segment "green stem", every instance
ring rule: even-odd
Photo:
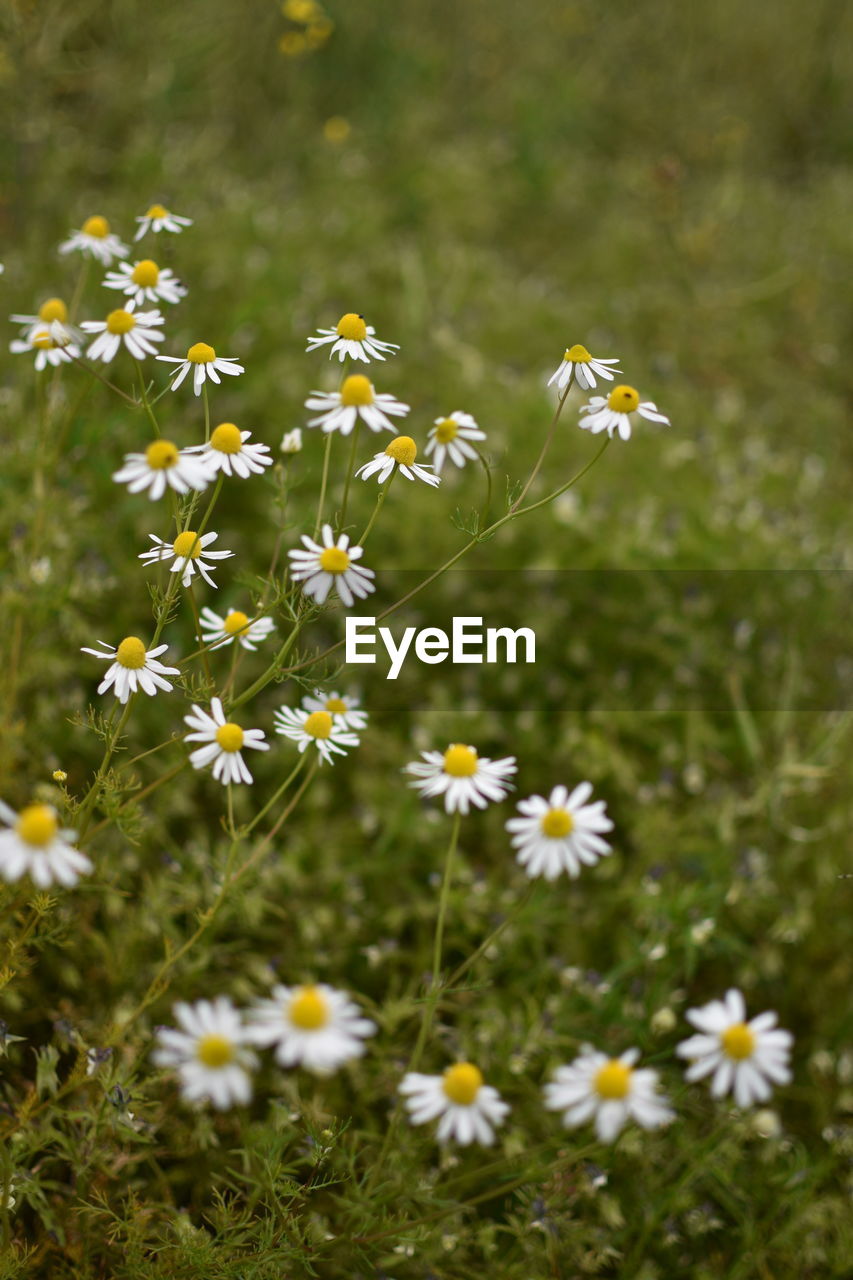
[[[320,493],[317,512],[314,534],[314,538],[316,539],[321,528],[323,512],[327,488],[330,456],[333,433],[329,432],[326,437]]]
[[[352,441],[347,466],[342,499],[341,510],[338,523],[337,532],[339,533],[344,529],[348,504],[349,493],[355,465],[357,445],[361,422],[361,418],[357,418],[352,434]]]
[[[558,421],[565,403],[574,381],[574,366],[572,372],[562,396],[558,400],[555,412],[541,449],[539,456],[529,477],[520,494],[510,508],[510,513],[514,512],[520,505],[538,475],[551,442]]]
[[[482,531],[486,518],[487,518],[492,496],[492,479],[491,470],[487,461],[481,452],[477,449],[477,453],[485,472],[486,482],[486,493],[485,498],[478,513],[477,522],[477,530],[478,534]]]
[[[224,478],[224,473],[220,470],[213,493],[202,521],[197,531],[199,538],[204,533],[223,486]]]
[[[302,753],[299,758],[294,768],[274,794],[245,829],[245,834],[248,835],[277,802],[297,776],[306,761],[306,753]]]
[[[142,400],[145,411],[152,425],[156,438],[161,436],[159,425],[148,397],[146,382],[140,361],[134,360],[139,378]]]
[[[201,635],[202,627],[198,610],[194,595],[193,583],[191,581],[187,589],[187,593],[191,607],[199,639],[201,639]],[[203,651],[201,655],[202,661],[209,686],[211,690],[215,687],[215,683],[213,679],[208,657],[207,651]]]
[[[444,930],[454,861],[457,849],[461,822],[461,814],[458,810],[454,815],[450,838],[446,855],[439,899],[439,905],[434,938],[432,963],[431,984],[424,1007],[420,1031],[408,1070],[413,1071],[417,1069],[430,1032],[441,988],[441,976],[440,972]]]
[[[206,381],[202,387],[203,404],[204,408],[205,432],[205,443],[208,443],[210,439],[210,412],[207,385]]]
[[[114,753],[116,745],[129,716],[136,694],[131,694],[128,700],[107,746],[100,766],[96,774],[95,778],[82,802],[77,816],[78,830],[78,838],[82,838],[86,831],[90,821],[92,809],[97,798],[97,791]]]
[[[517,920],[530,900],[535,887],[535,881],[530,881],[523,896],[517,900],[512,909],[502,922],[498,925],[476,949],[452,974],[444,985],[445,990],[452,989],[485,952],[493,945],[509,926]]]
[[[372,514],[364,530],[358,539],[356,545],[363,547],[369,534],[370,533],[382,507],[388,490],[396,474],[396,466],[392,471],[387,480],[381,488]]]

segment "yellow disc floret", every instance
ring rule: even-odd
[[[720,1034],[721,1047],[727,1056],[736,1061],[742,1061],[752,1056],[755,1048],[755,1034],[744,1022],[733,1025]]]
[[[82,227],[83,234],[98,238],[104,238],[110,233],[110,226],[107,220],[103,217],[99,215],[95,215],[86,219]]]
[[[553,808],[543,815],[540,821],[541,832],[547,837],[557,839],[567,836],[573,831],[575,824],[573,816],[569,811],[559,808]]]
[[[461,744],[453,744],[445,751],[443,765],[445,773],[455,777],[470,777],[476,773],[478,765],[478,758],[476,750],[472,747]]]
[[[243,632],[249,626],[249,618],[244,612],[232,609],[224,620],[223,629],[228,635],[233,636]]]
[[[617,385],[610,393],[607,400],[608,407],[618,413],[629,413],[635,411],[639,404],[639,395],[635,388],[625,385]]]
[[[447,1097],[455,1104],[467,1106],[472,1104],[484,1082],[483,1075],[475,1065],[466,1062],[457,1064],[449,1068],[444,1072],[442,1086]]]
[[[192,363],[200,364],[212,362],[216,359],[215,349],[208,344],[199,342],[191,346],[187,353],[187,360]]]
[[[235,454],[239,452],[242,446],[242,434],[239,428],[233,423],[227,422],[218,425],[214,430],[211,436],[210,443],[211,447],[218,451],[228,454]]]
[[[574,363],[589,363],[592,357],[586,347],[581,344],[576,344],[565,351],[565,359]]]
[[[342,715],[346,713],[348,709],[346,702],[341,698],[337,697],[333,697],[326,700],[325,706],[327,711],[333,715],[337,714]]]
[[[456,437],[459,428],[457,422],[451,416],[443,419],[437,424],[435,432],[435,438],[438,443],[445,444],[450,442]]]
[[[417,447],[414,440],[408,436],[400,436],[392,440],[385,450],[386,455],[392,458],[399,464],[409,466],[414,462],[417,455]]]
[[[373,403],[374,397],[373,385],[365,375],[355,374],[347,377],[344,382],[341,389],[341,403],[346,406],[351,407],[367,406]]]
[[[137,285],[144,287],[152,287],[157,285],[159,277],[160,270],[157,264],[152,260],[141,260],[136,265],[131,275],[131,280]]]
[[[331,735],[333,727],[332,716],[326,711],[314,711],[307,717],[303,727],[307,734],[317,739],[328,739]]]
[[[61,298],[49,298],[39,308],[38,315],[40,320],[49,323],[56,321],[63,323],[67,321],[68,317],[68,313],[66,305]]]
[[[211,1033],[200,1038],[197,1043],[196,1054],[198,1061],[208,1068],[222,1068],[228,1065],[234,1060],[235,1052],[233,1042],[221,1034]]]
[[[313,1031],[319,1030],[329,1022],[329,1007],[327,999],[315,986],[305,986],[300,988],[291,1000],[287,1010],[291,1023],[300,1030]]]
[[[159,439],[147,446],[145,453],[147,465],[153,470],[163,470],[173,467],[179,461],[179,451],[173,442],[163,439]]]
[[[611,1059],[608,1063],[598,1070],[594,1078],[594,1087],[600,1098],[607,1100],[619,1100],[625,1098],[629,1091],[632,1069],[628,1066],[616,1059]]]
[[[30,342],[30,346],[34,348],[47,350],[53,349],[56,345],[53,339],[47,331],[40,330],[31,337]]]
[[[230,753],[238,752],[242,747],[244,740],[244,730],[234,722],[227,722],[218,728],[215,735],[216,741],[223,751]]]
[[[136,325],[137,321],[132,313],[123,309],[118,309],[109,313],[106,322],[106,327],[108,332],[115,335],[123,335],[131,331]]]
[[[367,337],[367,327],[362,316],[354,313],[346,313],[339,321],[336,328],[337,334],[344,339],[360,342]]]
[[[154,204],[149,207],[144,216],[150,219],[161,219],[168,216],[168,210],[160,204]]]
[[[339,574],[344,572],[349,568],[351,561],[349,554],[344,550],[338,547],[326,547],[321,553],[319,559],[320,566],[326,573]]]
[[[176,556],[194,560],[200,556],[202,548],[198,534],[194,531],[184,531],[173,541],[173,550]]]
[[[32,846],[41,847],[47,846],[55,838],[58,828],[58,823],[55,812],[50,806],[41,804],[26,806],[20,814],[15,825],[16,834],[25,843]]]
[[[116,652],[116,659],[121,666],[135,671],[145,666],[146,654],[144,643],[137,637],[129,636],[122,640]]]

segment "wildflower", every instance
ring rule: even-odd
[[[67,780],[67,772],[61,769],[57,769],[52,772],[51,776],[54,781],[60,784],[64,784]]]
[[[442,1075],[429,1075],[416,1072],[406,1073],[398,1089],[405,1099],[405,1105],[413,1125],[426,1123],[441,1116],[436,1136],[440,1142],[454,1139],[464,1146],[474,1142],[488,1146],[494,1142],[494,1128],[502,1124],[509,1109],[495,1088],[485,1084],[480,1068],[468,1062],[460,1062],[446,1069]]]
[[[523,816],[510,819],[505,828],[512,833],[512,846],[518,850],[517,860],[531,878],[542,875],[547,880],[554,880],[565,870],[574,879],[580,874],[581,864],[591,866],[612,850],[600,833],[612,830],[614,824],[606,817],[604,801],[586,804],[593,787],[589,782],[582,782],[570,793],[564,785],[555,787],[547,800],[538,795],[519,802],[518,809]]]
[[[0,876],[8,882],[16,881],[28,874],[38,887],[44,889],[57,882],[67,887],[74,885],[80,875],[92,871],[92,865],[88,858],[69,843],[75,839],[75,831],[60,828],[57,812],[52,806],[38,803],[27,806],[19,813],[0,801],[0,823],[6,824],[0,830]]]
[[[104,321],[82,321],[82,327],[86,332],[99,334],[85,352],[92,359],[100,359],[105,363],[112,362],[123,344],[136,360],[142,360],[148,355],[157,355],[156,343],[162,342],[165,336],[160,327],[164,322],[162,314],[157,310],[135,313],[132,302],[127,309],[117,309],[110,312]]]
[[[138,241],[150,230],[155,233],[166,231],[176,234],[180,233],[184,227],[192,225],[192,219],[172,213],[160,204],[154,204],[147,210],[145,214],[135,219],[140,225],[134,237],[134,241]]]
[[[434,428],[430,432],[425,452],[428,456],[434,453],[434,463],[436,475],[440,473],[447,457],[459,468],[464,467],[467,460],[475,460],[478,455],[476,449],[468,442],[476,440],[480,441],[486,439],[486,434],[479,429],[472,415],[460,411],[456,411],[449,416],[436,419]]]
[[[597,1138],[603,1142],[613,1142],[629,1119],[633,1120],[643,1128],[653,1129],[668,1123],[675,1117],[665,1097],[657,1093],[658,1073],[650,1069],[637,1069],[633,1066],[640,1057],[638,1049],[630,1049],[618,1058],[611,1058],[586,1045],[574,1063],[556,1068],[553,1082],[545,1085],[545,1107],[562,1112],[565,1127],[574,1128],[594,1119]]]
[[[157,263],[149,259],[143,259],[132,265],[126,262],[119,263],[117,271],[107,273],[103,286],[108,288],[120,290],[139,306],[147,302],[166,302],[172,304],[178,303],[187,294],[187,289],[169,268],[160,268]]]
[[[157,1066],[177,1069],[185,1100],[193,1102],[209,1099],[217,1109],[224,1110],[236,1103],[247,1103],[251,1096],[250,1070],[258,1064],[256,1057],[247,1046],[249,1035],[239,1013],[227,998],[219,997],[214,1001],[201,1000],[192,1005],[181,1002],[174,1005],[173,1012],[181,1030],[162,1027],[157,1032],[157,1047],[151,1057]]]
[[[322,545],[306,535],[301,538],[306,550],[297,549],[288,551],[293,579],[302,583],[304,592],[319,604],[323,605],[333,586],[345,607],[352,607],[355,598],[363,599],[375,590],[372,580],[374,571],[353,563],[363,555],[362,547],[350,546],[348,534],[341,534],[335,542],[331,525],[325,524],[322,529]]]
[[[561,391],[569,382],[574,371],[575,384],[584,389],[593,389],[596,385],[596,375],[610,381],[614,379],[614,374],[622,371],[609,368],[618,364],[618,359],[609,358],[605,359],[591,356],[587,348],[580,344],[576,344],[566,350],[563,360],[548,382],[548,387],[556,382]]]
[[[180,366],[174,373],[170,389],[176,391],[193,368],[193,389],[196,396],[201,394],[202,387],[207,378],[219,385],[221,373],[236,377],[244,372],[244,368],[232,358],[217,358],[214,348],[205,343],[198,342],[190,347],[185,358],[158,355],[159,360]]]
[[[332,715],[335,722],[342,728],[360,731],[366,728],[368,717],[367,713],[359,707],[359,699],[351,695],[340,695],[337,691],[327,694],[316,688],[312,694],[304,697],[302,703],[303,708],[309,712],[324,711]]]
[[[220,470],[227,476],[235,475],[247,479],[252,473],[261,474],[273,462],[268,446],[261,443],[247,444],[252,432],[242,431],[234,424],[225,422],[218,425],[213,431],[209,442],[203,445],[191,447],[187,452],[200,452],[214,476]]]
[[[701,1008],[687,1011],[686,1017],[700,1032],[677,1045],[677,1055],[692,1060],[685,1077],[690,1083],[712,1074],[711,1091],[715,1098],[732,1091],[737,1106],[744,1108],[768,1099],[772,1092],[771,1083],[783,1085],[790,1082],[789,1058],[793,1037],[789,1032],[776,1028],[777,1016],[774,1012],[764,1012],[747,1023],[744,997],[738,989],[730,989],[723,1000],[714,1000]]]
[[[273,716],[276,732],[297,743],[300,754],[313,744],[316,748],[322,761],[333,764],[333,754],[345,755],[348,748],[359,746],[359,736],[346,727],[332,714],[326,710],[309,711],[303,708],[296,709],[281,707]]]
[[[87,218],[81,229],[72,231],[68,240],[59,245],[59,253],[64,255],[76,251],[96,259],[108,267],[114,258],[123,258],[129,255],[130,249],[115,234],[111,233],[109,221],[101,215],[94,215]]]
[[[252,1037],[261,1046],[275,1046],[275,1060],[283,1067],[301,1066],[320,1075],[330,1074],[347,1061],[362,1056],[365,1051],[364,1039],[377,1031],[375,1023],[363,1017],[359,1008],[346,993],[323,984],[292,987],[277,985],[272,988],[272,997],[258,1002],[249,1014]]]
[[[80,651],[104,660],[114,659],[97,691],[100,695],[113,686],[118,700],[123,704],[140,688],[150,696],[154,696],[158,688],[169,692],[173,687],[163,676],[180,674],[179,669],[166,667],[156,660],[169,646],[164,644],[147,651],[139,637],[129,636],[122,640],[117,648],[98,641],[106,652],[84,647]]]
[[[144,453],[126,454],[123,467],[112,476],[114,481],[127,484],[130,492],[135,494],[148,488],[150,500],[158,500],[169,486],[181,495],[191,490],[201,491],[206,488],[212,477],[208,464],[204,458],[185,450],[180,450],[173,442],[161,438],[148,445]]]
[[[239,610],[229,609],[225,616],[221,617],[207,606],[200,611],[202,627],[201,641],[213,648],[219,648],[229,645],[236,639],[242,648],[254,652],[258,644],[267,638],[275,629],[275,624],[271,618],[263,617],[251,621],[247,615]]]
[[[419,479],[432,486],[440,485],[440,477],[431,473],[433,467],[429,464],[425,467],[415,463],[418,448],[410,436],[398,436],[383,451],[375,454],[372,460],[357,470],[355,474],[362,477],[365,481],[378,472],[378,483],[383,484],[390,476],[396,467],[403,476],[410,480]]]
[[[205,549],[220,536],[214,532],[208,532],[200,535],[193,531],[187,530],[180,533],[172,543],[165,542],[156,535],[149,534],[149,539],[155,544],[153,548],[140,554],[138,558],[148,563],[165,561],[174,557],[174,562],[171,566],[171,572],[182,573],[182,586],[189,587],[195,574],[199,573],[210,586],[215,588],[216,584],[210,575],[214,565],[205,561],[216,561],[231,557],[235,554],[229,550],[210,551]]]
[[[353,313],[343,315],[335,328],[319,329],[317,335],[309,338],[306,350],[310,352],[331,343],[329,358],[337,353],[340,363],[348,358],[369,363],[370,359],[384,361],[386,357],[385,353],[392,353],[399,350],[399,345],[381,341],[375,338],[375,329],[365,324],[363,316]]]
[[[58,346],[66,346],[80,341],[81,335],[80,330],[69,322],[67,306],[61,298],[53,297],[45,300],[40,306],[36,315],[15,314],[9,317],[10,321],[23,326],[21,337],[28,340],[35,333],[43,332],[45,327]]]
[[[351,432],[359,418],[364,421],[371,431],[394,430],[386,415],[405,416],[409,411],[408,405],[398,401],[390,394],[377,394],[372,383],[364,374],[352,374],[345,379],[339,392],[328,392],[314,391],[306,402],[306,408],[323,410],[318,416],[309,420],[308,427],[320,426],[325,434],[338,430],[345,436]]]
[[[423,762],[413,762],[405,766],[405,772],[415,775],[417,780],[409,784],[420,791],[421,797],[428,798],[444,795],[446,812],[467,814],[471,803],[484,810],[489,803],[502,800],[511,786],[508,778],[516,772],[515,757],[506,757],[496,761],[479,757],[475,747],[457,743],[450,745],[444,753],[437,751],[422,752]]]
[[[301,429],[296,428],[291,431],[284,434],[280,447],[280,451],[286,455],[296,454],[302,450],[303,446]]]
[[[198,704],[193,705],[191,714],[184,717],[184,722],[195,731],[186,735],[186,741],[191,742],[197,741],[206,744],[191,753],[190,762],[196,770],[212,765],[212,776],[225,785],[229,783],[253,783],[253,778],[240,754],[243,747],[265,751],[270,749],[263,730],[255,729],[245,730],[237,724],[226,720],[220,698],[215,697],[211,699],[211,714],[206,713]]]
[[[632,387],[625,385],[618,385],[612,389],[607,397],[599,396],[591,397],[589,403],[581,408],[580,413],[590,415],[579,422],[579,426],[596,434],[606,430],[611,439],[616,430],[621,438],[626,441],[631,437],[631,414],[635,412],[644,419],[670,425],[669,419],[658,411],[654,402],[640,402],[639,393]]]
[[[8,347],[13,354],[35,353],[34,365],[37,372],[41,372],[48,364],[54,368],[63,363],[69,363],[80,356],[80,349],[72,342],[58,341],[52,332],[52,326],[32,327],[25,339],[13,340]]]

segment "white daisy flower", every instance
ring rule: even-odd
[[[202,627],[201,641],[215,649],[229,645],[236,639],[242,648],[254,652],[258,644],[262,642],[276,629],[272,618],[261,617],[251,621],[243,611],[230,609],[223,618],[208,607],[203,607],[200,612]]]
[[[547,800],[537,795],[518,802],[518,812],[525,816],[509,819],[505,827],[512,835],[511,845],[518,850],[517,860],[531,878],[541,876],[550,881],[556,879],[565,870],[573,879],[579,875],[582,864],[592,866],[611,851],[611,846],[601,837],[601,833],[613,830],[613,823],[605,814],[605,802],[586,803],[592,792],[592,784],[583,781],[570,793],[564,785],[555,787]]]
[[[329,713],[340,727],[357,731],[362,731],[367,727],[368,713],[360,708],[359,699],[351,695],[342,695],[335,691],[328,694],[316,688],[312,695],[308,695],[303,698],[302,705],[307,712],[324,711]]]
[[[576,344],[566,350],[563,360],[548,382],[548,387],[555,383],[561,391],[568,383],[574,371],[575,382],[581,389],[591,389],[596,387],[596,375],[609,381],[613,380],[614,374],[622,371],[608,367],[618,365],[618,359],[610,358],[604,359],[592,356],[583,344]]]
[[[375,454],[372,460],[358,469],[354,474],[366,481],[378,472],[378,483],[383,484],[390,476],[396,467],[403,476],[410,480],[419,479],[434,487],[440,484],[440,477],[432,473],[431,463],[424,466],[415,463],[417,448],[414,440],[408,436],[398,436],[382,452]]]
[[[606,430],[611,439],[616,430],[621,438],[626,441],[631,437],[631,414],[635,412],[645,419],[670,426],[670,420],[658,411],[654,402],[640,402],[639,393],[632,387],[625,385],[616,385],[607,397],[596,396],[591,397],[589,403],[581,408],[580,413],[590,415],[579,422],[579,426],[596,434]]]
[[[34,366],[37,372],[43,371],[47,365],[55,367],[63,363],[69,363],[80,356],[80,350],[74,343],[63,341],[58,342],[51,332],[52,326],[32,327],[25,338],[14,340],[9,344],[10,353],[19,354],[35,353]]]
[[[48,888],[54,881],[68,887],[75,884],[79,876],[92,871],[92,862],[70,843],[77,837],[73,830],[59,828],[57,811],[52,806],[38,803],[26,806],[19,814],[0,800],[0,823],[6,824],[0,830],[0,877],[12,883],[27,874],[39,888]]]
[[[64,255],[73,252],[80,252],[99,261],[108,267],[114,258],[125,258],[131,250],[117,236],[110,231],[110,225],[106,218],[99,215],[95,215],[86,219],[81,229],[70,232],[70,238],[59,246],[59,253]]]
[[[150,230],[154,233],[165,231],[176,234],[181,233],[184,227],[191,226],[193,220],[170,212],[160,204],[154,204],[147,210],[145,214],[134,219],[140,224],[133,241],[138,241]]]
[[[303,708],[281,707],[274,715],[275,732],[295,742],[301,755],[311,744],[316,747],[322,761],[333,764],[335,754],[345,755],[349,748],[358,746],[360,741],[357,734],[343,725],[338,718],[327,710],[309,711]]]
[[[104,321],[83,321],[81,326],[86,332],[99,334],[87,349],[86,355],[91,359],[111,363],[123,344],[136,360],[142,360],[148,355],[157,355],[156,343],[163,341],[165,335],[160,327],[165,321],[159,310],[135,313],[132,302],[127,309],[118,309],[111,311]]]
[[[160,268],[154,260],[147,259],[138,261],[132,265],[126,262],[119,263],[116,271],[107,273],[103,286],[108,288],[120,290],[138,305],[148,302],[165,302],[176,305],[187,293],[187,289],[169,268]]]
[[[633,1120],[644,1129],[653,1129],[669,1123],[675,1117],[666,1098],[657,1093],[658,1073],[651,1069],[636,1069],[634,1065],[641,1055],[637,1049],[628,1050],[618,1058],[611,1058],[587,1045],[573,1063],[556,1069],[553,1082],[545,1086],[545,1106],[549,1109],[563,1112],[563,1123],[571,1129],[594,1119],[597,1138],[604,1143],[613,1142],[628,1121]]]
[[[273,462],[268,445],[260,443],[247,444],[252,432],[242,431],[233,423],[221,423],[212,431],[210,441],[205,444],[191,447],[187,452],[201,452],[214,476],[220,469],[226,476],[236,475],[241,478],[248,478],[252,473],[261,474]]]
[[[21,338],[29,339],[32,334],[44,331],[45,327],[58,346],[66,346],[72,343],[79,343],[82,337],[80,329],[69,322],[67,306],[61,298],[53,297],[42,302],[36,315],[15,314],[9,317],[10,321],[22,326]]]
[[[479,455],[469,442],[486,440],[486,433],[481,431],[472,415],[459,411],[455,411],[451,415],[436,419],[434,428],[430,432],[425,452],[427,456],[434,454],[434,463],[436,475],[440,473],[447,458],[460,468],[465,466],[467,460],[475,460]]]
[[[292,455],[301,451],[303,447],[302,432],[300,428],[296,428],[291,431],[284,434],[280,447],[280,451],[286,455]]]
[[[258,1002],[248,1013],[254,1042],[264,1047],[275,1046],[275,1060],[283,1067],[301,1066],[319,1075],[328,1075],[348,1061],[361,1056],[365,1051],[364,1038],[377,1032],[376,1024],[362,1016],[361,1011],[346,993],[323,984],[292,987],[277,985],[272,988],[272,997]]]
[[[293,580],[302,583],[304,592],[322,606],[333,587],[346,608],[352,607],[355,598],[363,599],[375,590],[373,571],[354,563],[363,555],[363,548],[349,545],[349,535],[341,534],[335,542],[331,525],[325,524],[322,529],[322,545],[305,535],[301,538],[306,550],[296,549],[288,552]]]
[[[165,643],[147,651],[139,637],[129,636],[122,640],[117,648],[98,641],[104,651],[83,647],[81,651],[105,660],[114,659],[97,691],[100,695],[113,686],[116,697],[123,704],[141,688],[148,696],[154,696],[158,688],[167,691],[172,690],[172,684],[163,676],[180,674],[179,669],[166,667],[156,660],[169,647]]]
[[[171,572],[182,573],[182,586],[189,587],[195,574],[199,573],[212,588],[217,586],[210,575],[215,566],[210,562],[232,557],[234,553],[230,551],[211,551],[206,548],[220,536],[215,532],[209,532],[199,535],[194,531],[187,530],[179,534],[171,544],[150,533],[148,538],[156,545],[138,557],[147,564],[169,560],[174,557]]]
[[[113,480],[119,483],[127,483],[130,493],[139,493],[148,488],[150,500],[158,500],[165,492],[168,486],[181,495],[191,490],[201,491],[206,488],[212,477],[208,464],[204,458],[178,448],[173,442],[163,439],[158,439],[147,446],[144,453],[126,454],[123,467],[112,476]]]
[[[220,383],[220,373],[236,377],[244,372],[244,367],[231,358],[217,358],[214,348],[207,344],[199,342],[190,347],[185,358],[162,356],[156,357],[162,361],[180,366],[174,373],[170,387],[173,391],[177,390],[192,368],[193,372],[193,389],[196,396],[201,394],[203,384],[208,378],[216,384]]]
[[[263,730],[255,729],[245,730],[237,724],[226,720],[220,698],[213,697],[210,704],[211,714],[206,713],[197,703],[193,705],[191,714],[185,716],[184,721],[193,731],[184,737],[187,742],[197,741],[206,744],[191,753],[189,759],[193,767],[198,770],[212,765],[212,776],[224,785],[231,783],[253,783],[253,778],[240,754],[243,747],[265,751],[270,749]]]
[[[235,1104],[247,1103],[251,1097],[250,1071],[257,1065],[257,1057],[247,1046],[250,1037],[239,1012],[226,997],[219,997],[214,1001],[201,1000],[192,1005],[182,1002],[174,1005],[173,1014],[181,1030],[162,1027],[157,1030],[157,1046],[151,1058],[157,1066],[177,1069],[184,1099],[190,1102],[210,1100],[217,1109],[224,1110]]]
[[[349,358],[367,363],[372,359],[384,361],[387,353],[392,353],[399,350],[399,344],[392,344],[378,340],[375,336],[375,329],[365,323],[363,316],[353,313],[343,315],[335,328],[319,329],[317,334],[309,338],[306,350],[310,352],[332,343],[329,358],[337,353],[340,363]]]
[[[441,1116],[436,1136],[440,1142],[455,1140],[462,1146],[476,1142],[485,1147],[494,1143],[494,1129],[502,1124],[510,1109],[495,1088],[485,1084],[480,1068],[464,1061],[447,1068],[443,1074],[434,1076],[416,1072],[406,1073],[399,1087],[412,1124],[423,1124]]]
[[[764,1012],[747,1023],[744,997],[738,989],[730,989],[723,1000],[714,1000],[701,1008],[687,1011],[686,1017],[700,1032],[677,1045],[676,1054],[692,1060],[685,1079],[692,1082],[712,1074],[711,1091],[716,1098],[732,1091],[737,1106],[744,1108],[769,1099],[773,1084],[783,1085],[790,1082],[789,1059],[793,1038],[789,1032],[776,1028],[777,1016],[774,1012]]]
[[[351,432],[359,418],[374,432],[395,430],[387,416],[405,416],[409,411],[410,406],[398,401],[390,394],[377,394],[372,383],[364,374],[354,374],[346,377],[339,392],[314,391],[305,403],[307,409],[323,411],[307,423],[309,427],[320,426],[325,434],[338,430],[345,436]]]
[[[446,812],[468,814],[471,803],[484,810],[490,802],[502,801],[512,784],[508,780],[517,768],[514,756],[494,761],[479,757],[475,747],[457,743],[450,745],[444,753],[437,751],[421,752],[423,760],[406,765],[404,771],[415,775],[416,780],[409,785],[419,790],[422,797],[429,798],[444,795]]]

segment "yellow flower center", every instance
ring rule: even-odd
[[[338,697],[332,697],[327,700],[325,704],[326,710],[332,714],[345,714],[347,711],[347,706],[344,700]]]
[[[363,317],[354,313],[347,313],[338,321],[337,334],[344,339],[361,342],[367,337],[367,328]]]
[[[478,758],[476,750],[468,746],[460,744],[453,744],[445,751],[443,767],[446,773],[455,777],[469,777],[476,773],[478,765]]]
[[[399,464],[409,466],[413,463],[417,455],[417,447],[413,439],[407,436],[398,436],[385,448],[385,453]]]
[[[201,364],[211,362],[215,360],[216,356],[215,350],[209,345],[201,342],[195,344],[190,347],[187,353],[187,360],[193,363]]]
[[[54,811],[50,806],[38,804],[28,806],[22,810],[15,825],[15,832],[23,842],[32,846],[43,847],[48,845],[54,838],[58,829],[58,822]]]
[[[744,1023],[740,1023],[731,1026],[720,1034],[720,1040],[723,1051],[728,1057],[737,1061],[744,1060],[752,1056],[755,1048],[755,1036],[751,1029]]]
[[[372,404],[374,399],[374,392],[371,382],[365,375],[355,374],[346,378],[341,389],[341,403],[349,407],[364,406]]]
[[[238,752],[244,744],[244,732],[238,724],[232,722],[228,722],[218,728],[216,732],[216,741],[223,751],[230,753]]]
[[[632,1069],[616,1059],[611,1059],[606,1065],[599,1069],[594,1078],[594,1087],[599,1096],[606,1100],[616,1100],[623,1099],[629,1092]]]
[[[448,417],[441,420],[436,426],[435,437],[438,443],[446,444],[454,439],[458,432],[458,425],[452,417]]]
[[[635,411],[639,404],[639,394],[634,388],[626,385],[618,385],[610,392],[607,402],[610,409],[619,413],[629,413]]]
[[[468,1063],[459,1063],[445,1070],[443,1077],[442,1087],[447,1097],[455,1104],[467,1106],[472,1104],[484,1082],[483,1075],[475,1065]]]
[[[179,459],[179,450],[172,442],[164,439],[160,439],[147,446],[145,454],[148,466],[154,470],[164,470],[176,465]]]
[[[336,547],[327,547],[320,554],[319,561],[321,568],[326,572],[334,574],[344,573],[349,567],[351,562],[349,554],[343,549]]]
[[[120,665],[126,668],[135,670],[144,667],[146,658],[145,646],[141,640],[133,635],[122,640],[116,652],[116,659]]]
[[[160,204],[153,204],[146,212],[145,217],[152,219],[161,219],[168,216],[168,211]]]
[[[202,549],[200,540],[196,531],[183,531],[175,540],[173,544],[173,550],[176,556],[186,558],[197,559],[201,553]]]
[[[326,711],[320,711],[312,712],[307,718],[303,727],[306,733],[317,739],[326,739],[331,736],[333,725],[332,716]]]
[[[68,317],[67,307],[61,298],[50,298],[45,301],[39,309],[38,313],[39,319],[47,323],[58,321],[64,323]]]
[[[249,624],[249,620],[246,614],[240,611],[231,610],[225,620],[223,626],[224,631],[229,635],[233,636],[238,634],[245,630]]]
[[[196,1047],[196,1054],[198,1061],[208,1068],[222,1068],[230,1064],[234,1059],[234,1047],[232,1042],[224,1036],[213,1032],[200,1038]]]
[[[540,821],[540,827],[542,832],[546,837],[555,839],[565,837],[573,831],[575,824],[573,816],[567,810],[559,808],[553,808],[543,815]]]
[[[82,227],[82,233],[97,238],[104,238],[109,234],[110,228],[108,221],[103,217],[99,215],[88,217]]]
[[[160,270],[157,264],[151,260],[142,260],[137,263],[132,273],[131,278],[134,283],[140,286],[147,287],[152,287],[156,285],[159,278]]]
[[[233,423],[221,423],[213,431],[210,441],[211,447],[226,454],[235,454],[239,452],[242,446],[242,434],[239,428]]]
[[[137,322],[133,314],[123,309],[118,309],[111,312],[107,317],[106,323],[107,331],[116,335],[122,335],[127,333],[135,327]]]
[[[319,1030],[329,1022],[329,1007],[327,999],[313,986],[306,986],[299,989],[297,993],[291,1000],[287,1011],[292,1024],[301,1030],[312,1031]]]
[[[38,331],[30,340],[31,347],[39,349],[53,349],[56,345],[50,335],[45,331]]]
[[[572,362],[579,363],[589,363],[592,357],[586,347],[581,344],[576,344],[565,351],[565,359]]]

